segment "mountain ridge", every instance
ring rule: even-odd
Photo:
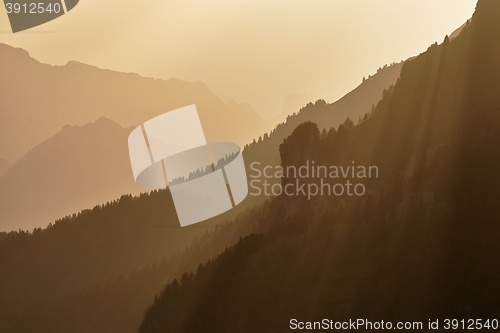
[[[196,104],[207,138],[211,141],[233,141],[240,144],[248,142],[259,133],[270,127],[270,123],[265,121],[250,107],[241,108],[237,103],[231,104],[231,109],[224,103],[202,82],[187,82],[176,79],[163,80],[143,77],[135,73],[123,73],[73,61],[61,66],[54,66],[40,63],[29,55],[25,50],[13,48],[5,44],[0,44],[0,53],[4,60],[0,66],[0,70],[4,74],[0,78],[0,111],[0,157],[12,163],[27,152],[32,147],[53,135],[66,124],[81,125],[93,121],[103,115],[115,121],[124,127],[137,126],[155,116],[186,105]]]
[[[33,148],[23,157],[13,164],[0,180],[0,220],[1,230],[33,229],[50,223],[57,219],[96,205],[113,200],[124,194],[139,194],[142,190],[136,186],[132,175],[126,142],[131,129],[125,129],[113,121],[101,116],[97,121],[81,126],[66,125],[57,134]],[[29,209],[22,208],[29,205]]]

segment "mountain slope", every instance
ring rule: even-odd
[[[136,74],[121,73],[102,69],[72,61],[64,66],[53,66],[42,64],[30,57],[27,51],[0,44],[0,56],[2,60],[0,68],[0,157],[13,163],[31,148],[52,136],[65,125],[83,125],[104,116],[117,122],[124,127],[140,124],[159,114],[187,105],[196,104],[202,121],[207,139],[211,141],[232,141],[243,144],[249,141],[268,126],[251,108],[233,103],[230,107],[224,103],[201,82],[191,83],[173,79],[167,81],[142,77]]]
[[[336,127],[345,121],[348,117],[354,121],[356,121],[372,110],[372,107],[378,103],[382,97],[384,90],[388,89],[391,85],[394,85],[400,76],[401,69],[403,66],[404,62],[400,62],[379,69],[375,75],[371,76],[355,89],[347,94],[339,100],[333,103],[329,104],[324,108],[320,107],[314,108],[311,103],[301,110],[301,111],[289,126],[294,128],[305,121],[311,121],[317,123],[321,130]]]
[[[5,311],[0,312],[0,331],[7,333],[36,332],[41,333],[70,332],[119,333],[135,333],[141,322],[144,310],[154,297],[168,282],[181,277],[183,272],[193,270],[226,248],[236,243],[239,237],[262,230],[253,222],[269,213],[269,204],[265,203],[258,208],[253,208],[230,222],[220,224],[215,228],[194,239],[186,250],[165,257],[161,260],[119,276],[113,276],[101,283],[61,294],[57,293],[46,294],[42,302],[31,303],[24,301],[24,307],[20,308],[13,307],[6,298],[0,299],[0,303],[6,303]],[[169,228],[151,228],[159,235],[152,240],[163,240],[165,248],[170,247],[170,241],[183,242],[178,238],[190,232]],[[83,262],[75,261],[75,266],[84,268],[91,274],[94,264],[87,260]],[[126,201],[118,203],[117,210],[128,209],[123,213],[135,212],[137,207],[128,207]],[[15,300],[23,299],[25,290],[31,294],[34,291],[29,289],[17,290]],[[68,275],[54,276],[54,283],[63,283]],[[40,234],[37,233],[30,241],[41,245]],[[46,237],[54,238],[53,229],[46,231]],[[149,201],[157,199],[153,196],[141,198]],[[205,229],[196,228],[190,231],[200,233]],[[166,199],[164,192],[156,198]],[[120,252],[115,255],[131,255],[128,253]],[[148,219],[147,223],[154,223],[154,220]],[[15,268],[12,266],[4,266],[4,270],[8,268]],[[61,248],[60,243],[52,247]],[[69,234],[61,231],[60,236]],[[19,238],[11,243],[19,243]],[[19,244],[21,250],[26,245]],[[43,250],[44,246],[39,246],[38,250]],[[94,212],[94,216],[87,216],[94,218],[98,212]],[[111,267],[116,266],[113,261]],[[170,236],[171,231],[176,232]],[[35,291],[39,292],[39,286]],[[137,244],[134,239],[133,244]]]

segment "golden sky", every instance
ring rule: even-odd
[[[12,35],[5,10],[0,11],[0,42],[26,49],[34,58],[47,63],[61,65],[72,59],[100,67],[166,79],[173,77],[189,81],[202,81],[226,102],[230,99],[251,104],[263,117],[268,118],[281,112],[285,95],[293,93],[307,93],[314,97],[334,101],[361,83],[362,77],[376,72],[377,68],[387,63],[398,62],[425,51],[430,44],[441,41],[472,16],[477,0],[224,0],[80,0],[79,5],[63,17],[25,32]]]

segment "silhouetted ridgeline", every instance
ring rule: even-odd
[[[303,197],[279,197],[271,203],[272,217],[262,221],[264,233],[246,238],[197,270],[168,285],[147,311],[139,332],[280,332],[288,330],[290,318],[308,320],[361,318],[390,321],[421,320],[436,318],[498,318],[500,314],[500,244],[497,239],[500,231],[500,97],[497,90],[500,85],[500,1],[480,0],[472,21],[457,38],[430,47],[428,51],[405,64],[399,82],[387,93],[370,118],[353,128],[346,127],[343,136],[339,137],[340,129],[330,138],[311,123],[302,124],[280,148],[284,163],[300,164],[311,158],[330,162],[355,160],[357,164],[377,165],[380,169],[380,182],[368,184],[372,193],[360,199],[316,198],[310,201]],[[293,208],[298,213],[287,214]]]
[[[95,255],[84,252],[82,260],[71,260],[76,257],[70,246],[74,241],[62,246],[62,240],[54,242],[54,246],[70,252],[63,262],[72,263],[76,267],[69,269],[57,266],[61,260],[45,259],[45,267],[53,267],[54,273],[50,282],[56,286],[45,297],[34,302],[30,293],[48,289],[34,286],[33,277],[29,282],[27,291],[18,287],[11,299],[18,302],[22,299],[25,304],[23,308],[15,309],[9,303],[10,299],[0,298],[4,307],[0,315],[0,332],[35,332],[39,333],[70,332],[119,333],[136,332],[140,324],[144,310],[166,283],[176,278],[180,278],[183,272],[194,270],[201,263],[205,262],[231,245],[236,243],[239,237],[254,233],[263,232],[261,221],[269,214],[270,204],[265,202],[262,206],[250,209],[230,222],[220,223],[215,229],[195,228],[187,228],[154,226],[150,229],[161,242],[165,249],[175,249],[172,241],[190,243],[180,235],[204,233],[192,241],[190,246],[176,252],[158,261],[149,259],[155,264],[134,265],[141,267],[121,275],[111,275],[101,282],[86,286],[61,294],[55,292],[78,274],[89,275],[111,273],[101,270],[94,272],[94,265],[105,266],[115,264],[104,262],[114,258],[107,252],[113,248],[105,242],[105,238],[114,238],[109,234],[100,238],[98,233],[91,232],[98,238],[101,245],[93,248]],[[138,207],[127,207],[130,200],[138,201],[135,206],[144,206],[149,201],[165,200],[168,195],[165,191],[138,199],[124,198],[115,208],[134,219],[142,210],[136,211]],[[11,235],[11,242],[23,248],[35,238],[41,238],[38,230],[33,237],[25,233]],[[58,238],[54,235],[50,236],[54,229],[87,229],[87,233],[93,229],[82,226],[66,226],[59,222],[59,227],[55,226],[44,232],[47,238]],[[115,246],[115,254],[120,256],[119,260],[124,261],[135,256],[130,253],[120,254]],[[146,216],[142,223],[165,223]],[[144,246],[151,248],[149,241],[143,237],[138,237]],[[31,277],[37,273],[36,267],[28,267]],[[59,230],[59,237],[71,232]],[[125,251],[139,250],[132,241],[132,248]],[[53,270],[44,271],[44,267],[39,267],[45,275]],[[136,232],[142,228],[136,226],[132,232]],[[50,252],[40,246],[42,252]],[[128,224],[124,223],[123,227],[129,228]],[[8,265],[12,270],[19,269]],[[86,249],[84,245],[76,248]],[[117,234],[115,238],[124,238]],[[20,244],[20,238],[26,240]],[[96,259],[96,255],[104,258]],[[59,276],[55,272],[63,272]],[[79,273],[73,273],[77,268]],[[19,283],[25,282],[24,278]]]

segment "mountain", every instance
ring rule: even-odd
[[[1,71],[0,84],[0,157],[12,163],[25,154],[33,147],[54,135],[65,125],[80,126],[93,121],[103,116],[115,121],[123,127],[137,126],[155,116],[186,105],[196,104],[203,124],[206,136],[209,141],[230,141],[242,144],[249,142],[257,135],[265,130],[269,125],[259,117],[251,107],[236,104],[226,105],[201,82],[189,83],[174,79],[162,80],[142,77],[137,74],[114,72],[72,61],[64,66],[52,66],[36,61],[24,50],[0,44]]]
[[[347,176],[346,180],[365,185],[367,195],[279,195],[255,223],[261,226],[260,232],[246,237],[197,269],[168,284],[147,309],[140,333],[171,332],[281,332],[293,328],[293,317],[298,322],[342,322],[359,317],[374,323],[420,322],[423,326],[412,329],[425,329],[429,320],[452,318],[480,318],[489,325],[500,316],[500,263],[498,236],[500,232],[500,106],[500,65],[497,60],[500,55],[500,3],[495,0],[479,0],[472,22],[453,41],[447,37],[441,45],[434,44],[425,52],[404,64],[399,81],[384,96],[366,119],[356,126],[349,120],[337,128],[326,132],[312,122],[303,123],[279,146],[283,168],[302,166],[314,160],[316,165],[337,166],[376,166],[380,172],[376,177]],[[328,185],[344,184],[344,179],[326,178]],[[284,176],[282,186],[295,183],[296,177]],[[301,180],[308,186],[319,182],[314,178]],[[317,108],[321,111],[327,107],[320,104]]]
[[[134,183],[128,155],[127,139],[131,129],[124,129],[115,122],[105,118],[101,118],[95,122],[81,126],[66,126],[57,134],[30,150],[27,154],[12,165],[4,177],[0,178],[0,230],[32,229],[36,227],[45,226],[57,219],[100,204],[114,200],[124,194],[140,194],[140,189]]]

